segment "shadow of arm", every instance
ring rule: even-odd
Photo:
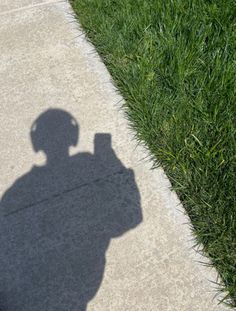
[[[114,212],[113,217],[113,237],[118,237],[130,230],[135,228],[142,222],[143,218],[140,199],[140,195],[135,179],[134,173],[132,169],[128,169],[121,175],[123,175],[119,184],[119,195],[120,199],[117,208]]]

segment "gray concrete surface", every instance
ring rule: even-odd
[[[213,311],[227,310],[215,299],[216,287],[211,281],[216,281],[216,272],[196,262],[207,261],[194,251],[189,222],[175,194],[169,190],[170,185],[161,168],[153,171],[145,150],[137,146],[120,107],[122,99],[113,86],[108,72],[72,17],[69,4],[61,1],[0,0],[0,125],[1,166],[0,183],[1,206],[0,214],[0,309],[19,311],[59,310],[74,311],[125,311]]]

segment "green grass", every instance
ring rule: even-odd
[[[106,64],[116,84],[126,101],[124,108],[136,133],[137,139],[147,146],[156,166],[161,165],[165,170],[191,219],[194,235],[198,244],[203,244],[203,253],[210,258],[213,266],[217,269],[222,280],[220,287],[226,293],[224,302],[236,307],[236,216],[235,193],[235,117],[236,113],[235,98],[235,67],[236,35],[235,29],[236,21],[236,0],[151,0],[71,0],[72,5],[79,18],[80,22]]]

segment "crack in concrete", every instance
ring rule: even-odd
[[[67,189],[59,193],[56,193],[49,197],[43,199],[34,203],[30,204],[29,204],[11,212],[4,215],[4,217],[8,217],[9,216],[17,213],[29,208],[33,207],[42,203],[48,202],[52,200],[63,196],[64,195],[69,193],[87,186],[91,185],[100,181],[105,181],[109,178],[115,175],[121,175],[126,171],[123,169],[118,171],[101,178],[97,178],[91,181],[92,182],[83,183],[79,185],[74,186],[73,188]]]
[[[11,13],[15,13],[31,9],[43,6],[52,5],[58,3],[67,3],[67,1],[63,0],[48,0],[50,1],[35,4],[31,5],[29,5],[22,7],[18,8],[5,11],[0,13],[0,16],[11,14]]]

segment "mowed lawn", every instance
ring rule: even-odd
[[[116,85],[125,99],[124,108],[139,141],[145,144],[149,151],[155,166],[161,165],[170,179],[184,206],[191,220],[193,232],[198,245],[203,245],[203,253],[209,257],[213,266],[217,269],[221,279],[219,289],[225,291],[224,302],[236,307],[236,249],[235,160],[236,145],[235,140],[235,126],[236,106],[235,101],[236,79],[235,63],[236,43],[236,0],[150,0],[71,0],[72,5],[85,31],[108,67]]]

